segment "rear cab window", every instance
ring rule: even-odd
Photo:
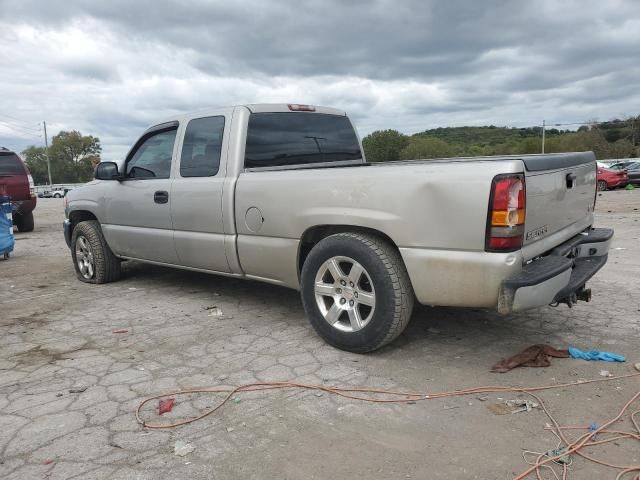
[[[343,115],[315,113],[298,113],[284,112],[282,113],[252,113],[249,118],[245,156],[245,168],[252,168],[320,164],[331,162],[349,161],[362,159],[359,141],[349,119]]]
[[[221,153],[225,122],[225,116],[214,116],[190,120],[187,124],[180,159],[180,177],[204,177],[215,176],[219,171]]]
[[[13,152],[0,152],[0,176],[4,176],[27,175],[23,164],[19,157]]]

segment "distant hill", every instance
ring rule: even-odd
[[[419,137],[424,136],[437,138],[455,146],[468,147],[473,146],[482,147],[495,146],[514,142],[518,142],[528,138],[541,138],[542,127],[514,128],[491,126],[483,126],[447,127],[431,129],[413,135]],[[556,136],[565,132],[555,129],[546,128],[546,136]]]
[[[445,127],[426,130],[415,134],[414,136],[428,136],[441,139],[452,145],[479,146],[493,146],[531,138],[541,138],[541,126],[521,128],[490,126]],[[627,139],[636,144],[640,118],[630,120],[615,119],[605,122],[600,122],[597,127],[602,133],[607,142],[615,142],[619,140]],[[586,125],[574,130],[565,130],[546,127],[546,137],[552,137],[579,131],[586,131],[590,129]]]
[[[469,156],[540,153],[542,149],[542,126],[521,128],[489,126],[446,127],[430,129],[411,135],[407,135],[395,130],[378,130],[366,136],[362,142],[368,161],[385,161],[403,159],[415,159],[438,158],[456,156]],[[593,151],[598,159],[640,157],[640,115],[622,120],[616,119],[605,122],[588,122],[584,125],[575,125],[578,129],[564,130],[548,126],[545,131],[545,152]]]

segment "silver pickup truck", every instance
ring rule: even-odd
[[[390,342],[401,333],[409,321],[415,301],[428,305],[493,308],[505,314],[547,305],[591,299],[585,284],[606,262],[613,230],[592,228],[596,189],[596,164],[592,152],[367,163],[355,129],[344,112],[317,106],[285,104],[258,104],[211,110],[175,116],[148,128],[131,149],[122,163],[101,162],[96,169],[96,180],[66,195],[64,231],[78,278],[85,283],[106,283],[119,278],[121,260],[131,260],[268,282],[300,290],[303,306],[314,329],[331,345],[354,352],[372,351]]]

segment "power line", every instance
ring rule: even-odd
[[[555,126],[590,125],[597,125],[601,124],[614,123],[611,121],[590,121],[576,122],[554,123],[547,123],[544,119],[541,126],[542,131],[542,135],[541,152],[545,154],[545,135],[547,127]],[[627,123],[631,122],[633,128],[633,122],[635,121],[632,117],[631,119],[619,120],[620,123]]]
[[[27,132],[32,133],[38,133],[38,134],[42,132],[42,128],[41,127],[35,128],[27,127],[20,124],[8,121],[1,118],[0,119],[0,123],[4,124],[6,126],[13,128],[14,130],[18,130]]]
[[[584,122],[575,122],[561,123],[547,124],[547,126],[559,126],[578,125],[590,125],[603,123],[607,123],[609,122],[591,121],[588,121]]]
[[[3,127],[8,128],[19,134],[28,136],[41,138],[42,134],[37,131],[38,133],[34,131],[29,131],[20,127],[10,124],[4,121],[0,120],[0,127]]]
[[[40,123],[38,122],[31,122],[24,120],[18,118],[4,113],[0,113],[0,116],[2,116],[10,119],[24,124],[25,128],[31,128],[35,130],[34,126],[38,126],[37,130],[40,130]]]
[[[41,138],[43,134],[39,134],[35,132],[25,131],[27,130],[21,130],[12,125],[4,124],[0,122],[0,128],[4,127],[2,128],[8,129],[15,135],[26,136],[36,138]]]
[[[556,123],[547,123],[546,126],[559,126],[580,125],[596,125],[600,124],[619,123],[626,123],[633,122],[633,119],[624,119],[626,120],[604,121],[586,121],[578,122]]]

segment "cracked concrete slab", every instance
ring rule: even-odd
[[[483,309],[417,308],[406,332],[393,344],[367,356],[341,352],[321,342],[307,322],[296,292],[274,286],[127,262],[120,282],[97,287],[77,282],[61,232],[62,200],[39,199],[34,233],[18,233],[14,257],[0,264],[0,473],[1,479],[161,479],[364,478],[507,478],[525,469],[521,449],[542,451],[556,446],[556,439],[542,429],[548,420],[542,412],[496,417],[477,398],[455,398],[403,405],[376,405],[294,390],[247,394],[201,422],[170,430],[148,430],[137,423],[133,411],[145,397],[178,389],[274,380],[369,386],[431,392],[490,384],[539,385],[599,377],[600,364],[560,358],[547,368],[517,369],[501,376],[488,371],[496,361],[535,343],[610,350],[629,356],[630,363],[606,365],[613,375],[633,372],[640,329],[640,254],[640,190],[605,192],[598,198],[597,225],[616,228],[608,265],[590,283],[594,302],[573,307],[546,308],[504,317]],[[637,379],[544,392],[540,394],[559,420],[565,424],[603,422],[639,389]],[[173,411],[157,418],[157,403],[144,408],[145,416],[171,422],[211,407],[222,397],[213,395],[178,396]],[[611,461],[640,463],[639,453],[622,444],[604,446],[601,454]],[[576,460],[571,471],[576,478],[603,478],[612,471]],[[173,455],[176,439],[191,443],[196,449],[184,457]],[[213,304],[223,311],[223,316],[208,316]],[[488,395],[494,403],[500,395]]]

